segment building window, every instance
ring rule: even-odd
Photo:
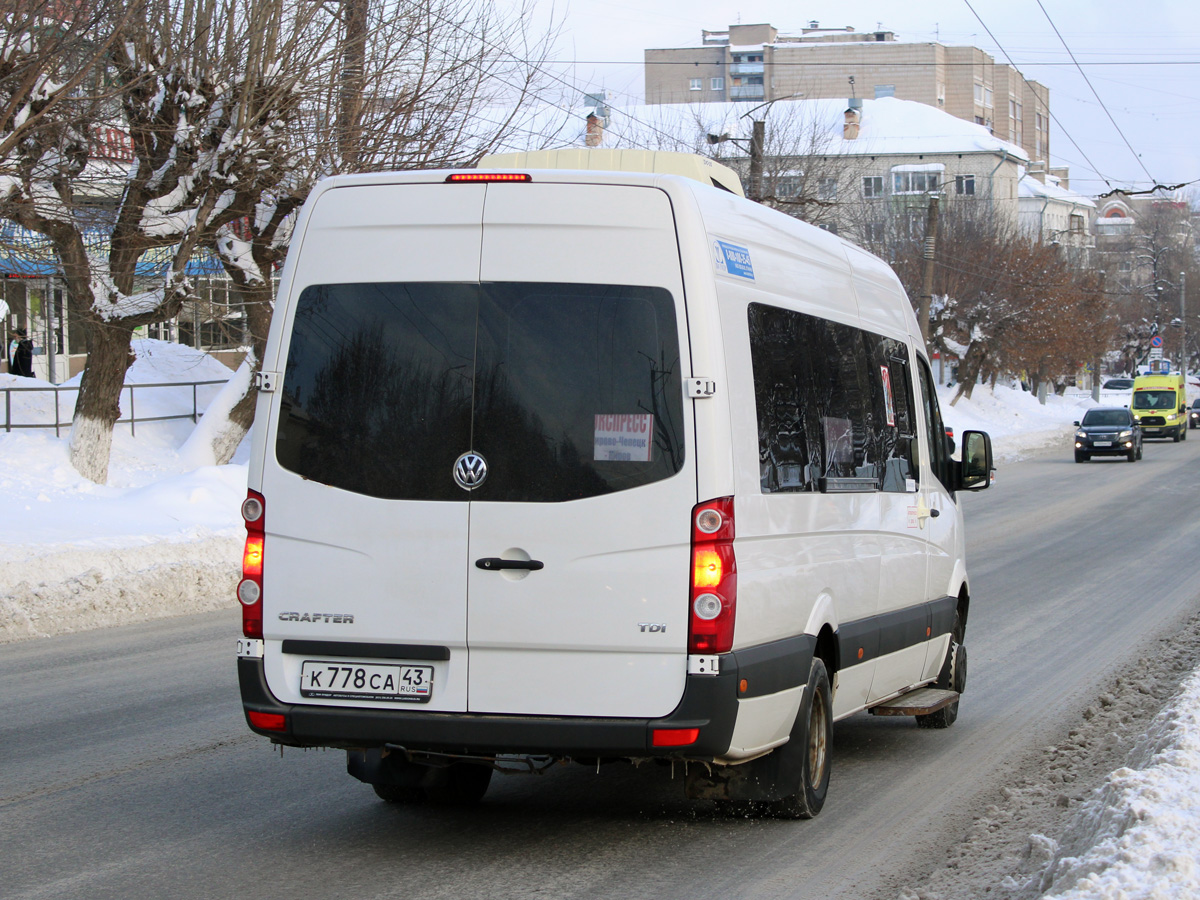
[[[974,83],[974,102],[979,105],[983,105],[984,95],[984,89],[983,85],[979,83]]]
[[[703,78],[692,78],[689,82],[689,89],[692,91],[701,91],[703,88]]]
[[[710,89],[713,91],[724,91],[724,77],[712,77],[710,80]]]
[[[775,195],[777,199],[792,199],[800,196],[803,188],[803,174],[784,174],[776,177],[775,182]]]
[[[973,195],[976,193],[975,188],[975,175],[955,175],[955,192],[959,195]]]
[[[879,198],[884,196],[884,181],[883,176],[864,176],[862,179],[862,192],[864,198]]]
[[[1079,214],[1071,214],[1069,219],[1070,225],[1069,231],[1074,234],[1082,234],[1086,231],[1084,215]]]
[[[913,171],[895,171],[893,175],[893,193],[902,194],[936,192],[938,188],[939,172]]]
[[[837,179],[833,177],[825,177],[818,180],[818,198],[823,201],[832,201],[836,200],[837,192]]]
[[[863,238],[866,243],[871,244],[882,244],[885,237],[885,223],[881,221],[874,221],[863,224]]]
[[[984,87],[984,104],[985,108],[993,108],[993,89]]]
[[[886,84],[882,85],[874,85],[875,99],[889,98],[895,96],[895,84]]]

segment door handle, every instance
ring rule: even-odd
[[[482,558],[475,561],[476,568],[493,571],[506,569],[535,571],[544,568],[544,563],[537,560],[514,560],[498,558]]]

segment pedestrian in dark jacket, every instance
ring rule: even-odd
[[[12,331],[8,357],[9,373],[24,377],[33,377],[32,354],[33,346],[32,342],[27,336],[27,329],[19,327]]]

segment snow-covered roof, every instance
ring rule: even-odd
[[[800,99],[775,101],[766,106],[758,101],[633,106],[621,107],[611,104],[601,147],[676,150],[698,152],[708,149],[707,134],[727,134],[744,141],[750,138],[752,118],[765,117],[767,124],[767,155],[889,156],[895,155],[991,153],[1028,165],[1029,157],[1020,147],[993,135],[986,127],[968,122],[925,104],[893,98],[862,99],[859,137],[848,141],[842,136],[847,99]],[[543,107],[526,113],[501,140],[498,152],[585,145],[585,120],[592,108]],[[482,129],[505,120],[507,110],[481,110],[477,118]]]
[[[1018,198],[1027,198],[1049,199],[1095,209],[1096,205],[1091,199],[1060,186],[1059,179],[1053,176],[1047,176],[1045,183],[1030,175],[1026,175],[1021,178],[1018,187]]]

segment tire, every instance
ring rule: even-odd
[[[1089,461],[1091,455],[1083,452],[1077,451],[1075,453],[1075,463],[1081,463]]]
[[[1181,440],[1181,434],[1184,430],[1182,428],[1178,428],[1173,435],[1173,441],[1177,443]]]
[[[1188,432],[1186,427],[1181,425],[1179,429],[1180,439],[1186,441],[1188,436]]]
[[[1140,461],[1143,457],[1144,447],[1144,443],[1138,443],[1136,450],[1136,458]]]
[[[961,694],[965,690],[967,671],[967,657],[965,646],[952,639],[942,671],[935,686],[941,688],[954,690]],[[950,727],[957,720],[959,709],[959,701],[955,701],[947,706],[927,715],[920,715],[915,717],[918,726],[924,728],[933,728],[938,729]]]
[[[1138,452],[1137,447],[1130,449],[1126,455],[1128,461],[1132,463],[1137,461],[1138,457]]]
[[[766,813],[777,818],[794,819],[811,819],[819,813],[825,801],[829,785],[832,739],[832,692],[824,661],[814,657],[804,695],[788,744],[774,752],[784,751],[791,761],[800,763],[794,768],[781,759],[780,770],[799,771],[798,781],[793,792],[779,799],[765,804]],[[799,760],[791,756],[798,751]]]
[[[432,768],[426,776],[423,783],[426,797],[433,802],[461,806],[473,806],[481,801],[489,786],[493,770],[488,766],[465,763],[455,763],[443,768]]]

